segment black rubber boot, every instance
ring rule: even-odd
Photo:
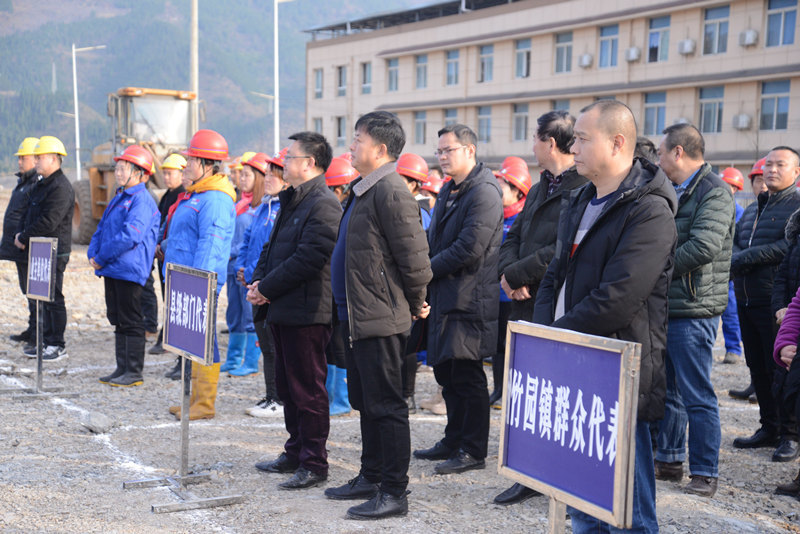
[[[126,372],[122,375],[109,381],[110,385],[118,387],[126,387],[137,386],[143,384],[142,372],[144,362],[145,336],[125,336],[126,358]]]
[[[117,378],[123,375],[126,370],[125,337],[121,334],[115,332],[115,348],[116,370],[109,375],[98,378],[99,382],[107,384],[113,379]]]

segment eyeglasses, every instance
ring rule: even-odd
[[[467,145],[461,145],[457,147],[451,147],[442,149],[438,149],[434,151],[434,157],[449,156],[453,152],[461,148],[467,148]]]
[[[302,159],[311,158],[311,156],[295,156],[285,155],[284,158],[284,160],[291,159]]]

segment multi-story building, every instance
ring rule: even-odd
[[[615,0],[455,0],[309,29],[314,39],[307,44],[306,127],[323,133],[343,152],[349,144],[356,118],[375,109],[397,112],[407,132],[407,151],[417,152],[432,162],[439,127],[452,122],[466,123],[479,134],[479,159],[496,166],[507,155],[521,155],[532,163],[531,138],[537,116],[553,109],[567,109],[574,114],[596,99],[615,98],[628,104],[636,115],[640,132],[658,144],[664,127],[682,120],[698,126],[706,138],[706,160],[721,167],[734,165],[745,171],[775,144],[800,145],[800,39],[798,32],[798,0],[642,0],[634,3]]]

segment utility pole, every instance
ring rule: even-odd
[[[195,99],[191,101],[191,129],[192,133],[196,132],[199,128],[199,74],[198,51],[198,0],[191,0],[191,18],[190,41],[190,81],[191,91],[195,93]]]

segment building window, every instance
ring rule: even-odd
[[[700,115],[699,128],[702,133],[718,133],[722,131],[723,98],[724,94],[724,86],[713,87],[701,88],[699,92],[700,110]]]
[[[314,69],[314,99],[321,99],[323,95],[323,69]]]
[[[666,92],[645,93],[644,135],[651,136],[660,135],[665,127],[665,116]]]
[[[318,133],[322,133],[322,118],[313,118],[313,131]]]
[[[371,62],[361,63],[361,94],[371,94],[371,81],[372,77],[371,70]]]
[[[767,23],[767,32],[766,47],[786,45],[792,45],[794,42],[794,36],[797,14],[797,0],[768,0]]]
[[[345,146],[346,142],[346,137],[347,133],[346,128],[346,119],[344,116],[336,117],[336,128],[337,140],[336,142],[337,146]]]
[[[530,75],[531,47],[531,39],[520,39],[515,42],[515,74],[516,78],[528,78]]]
[[[491,139],[491,106],[480,106],[477,108],[478,124],[478,142],[489,142]]]
[[[393,92],[398,91],[399,71],[399,62],[398,58],[387,59],[387,92]]]
[[[346,66],[338,66],[337,69],[337,96],[346,96],[347,72]]]
[[[458,84],[459,78],[459,50],[449,50],[445,52],[446,58],[446,78],[445,82],[447,86],[453,86]]]
[[[652,62],[667,61],[668,57],[669,37],[670,15],[650,19],[649,24],[648,55],[648,62]]]
[[[427,54],[423,54],[415,56],[416,74],[416,89],[423,89],[427,87]]]
[[[426,140],[426,111],[416,111],[414,114],[414,142],[421,145],[425,144]]]
[[[551,102],[551,106],[552,110],[556,111],[558,110],[569,111],[570,103],[570,99],[556,99]]]
[[[618,25],[614,25],[604,26],[600,28],[600,35],[599,56],[598,67],[602,68],[617,67],[618,51],[618,36],[619,32]]]
[[[457,109],[454,108],[444,109],[444,125],[447,126],[457,124],[458,120]]]
[[[571,72],[572,44],[572,32],[564,32],[556,34],[555,55],[555,72],[558,73]]]
[[[703,55],[721,54],[727,52],[728,28],[728,22],[730,9],[728,5],[705,9],[705,18],[703,48]]]
[[[763,82],[761,93],[761,103],[760,130],[786,130],[788,122],[790,80]]]
[[[479,58],[478,81],[480,83],[492,81],[493,77],[493,45],[484,45],[479,47]]]
[[[512,119],[513,129],[513,141],[525,141],[526,139],[528,128],[528,104],[513,104],[513,111]]]

